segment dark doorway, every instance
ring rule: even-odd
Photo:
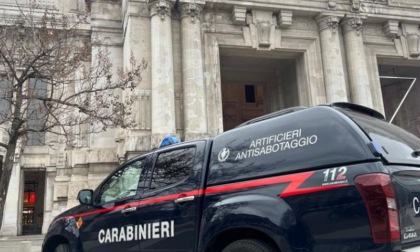
[[[420,67],[393,65],[379,65],[379,70],[381,85],[385,114],[388,122],[390,121],[395,113],[392,123],[409,131],[418,137],[420,137],[420,110],[418,109],[420,106],[420,100],[417,98],[420,97]],[[406,94],[415,78],[417,79],[408,94]],[[398,107],[405,96],[405,99],[398,110]]]
[[[25,179],[22,209],[22,234],[25,235],[37,234],[41,234],[44,215],[44,206],[45,184],[45,171],[24,171],[24,175]]]
[[[265,51],[258,51],[242,49],[224,48],[220,48],[220,64],[223,118],[223,125],[224,131],[231,129],[248,120],[279,110],[289,107],[299,105],[299,94],[297,82],[296,65],[295,59],[297,55],[292,53]]]

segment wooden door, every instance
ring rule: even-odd
[[[223,115],[224,131],[228,130],[233,128],[244,122],[259,116],[264,115],[263,92],[263,86],[260,84],[247,84],[230,83],[226,84],[222,84],[222,93]]]

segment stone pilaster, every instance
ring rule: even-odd
[[[362,34],[363,22],[362,18],[358,17],[347,17],[342,21],[342,25],[344,37],[344,42],[346,50],[346,54],[350,87],[351,92],[352,102],[372,108],[373,105],[366,60]]]
[[[320,41],[322,49],[322,58],[326,92],[327,103],[343,101],[348,101],[344,70],[339,33],[340,28],[339,25],[340,17],[336,16],[320,14],[316,20],[318,24],[320,36]]]
[[[184,107],[184,128],[185,140],[190,140],[201,137],[207,133],[207,118],[205,105],[206,103],[204,81],[203,58],[201,32],[201,17],[202,7],[195,3],[181,3],[180,7],[181,17],[182,43],[182,55],[183,87],[184,97],[183,95]]]
[[[152,148],[157,146],[165,134],[175,134],[175,104],[174,85],[172,35],[172,23],[171,16],[173,5],[172,1],[158,0],[150,2],[149,6],[151,14],[151,50],[152,102],[152,121],[151,125],[152,135]]]
[[[23,194],[22,192],[24,183],[22,183],[23,179],[23,175],[21,171],[21,168],[20,164],[15,162],[14,165],[11,176],[8,189],[8,193],[6,199],[3,220],[2,225],[0,231],[0,236],[13,236],[20,235],[21,229],[21,216],[20,206]]]
[[[46,234],[48,230],[48,228],[53,218],[52,214],[53,208],[53,203],[54,197],[53,199],[54,193],[54,181],[56,174],[55,170],[54,168],[50,168],[48,169],[47,169],[45,185],[44,213],[43,223],[42,228],[42,234]]]

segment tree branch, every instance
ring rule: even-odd
[[[8,149],[9,145],[5,144],[1,142],[0,143],[0,147],[2,147],[6,149]]]

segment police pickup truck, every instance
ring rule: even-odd
[[[96,190],[80,190],[78,197],[80,205],[63,213],[55,218],[50,226],[43,245],[43,252],[165,251],[236,252],[284,252],[419,251],[420,243],[420,140],[413,135],[385,121],[379,112],[360,106],[344,102],[307,108],[292,108],[252,120],[215,137],[172,145],[135,158],[121,165],[100,184]]]

